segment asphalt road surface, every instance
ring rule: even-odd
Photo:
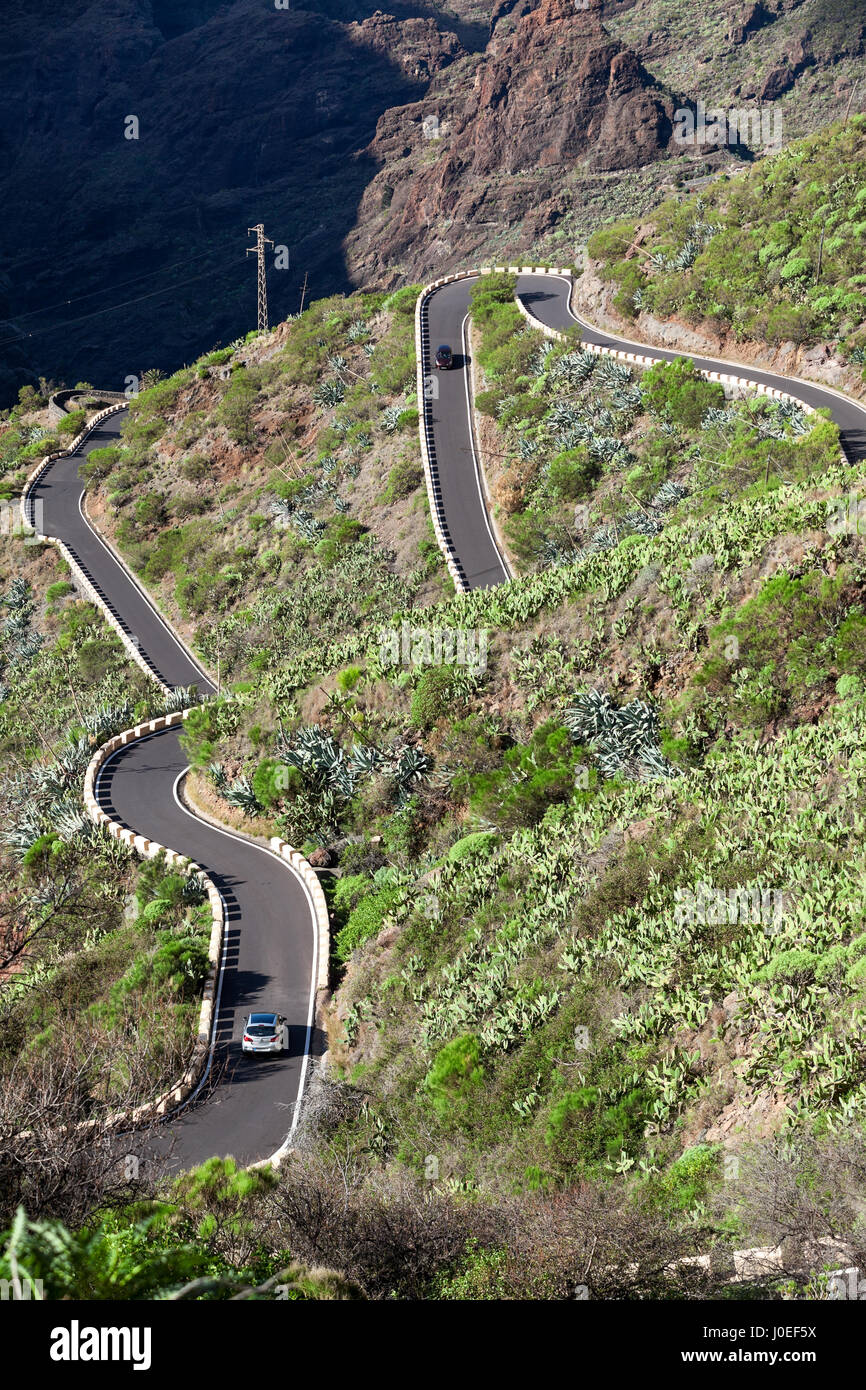
[[[313,1017],[317,964],[317,941],[311,902],[299,876],[266,850],[202,822],[182,807],[175,790],[187,766],[175,729],[168,729],[123,749],[102,768],[96,798],[122,824],[197,861],[213,877],[228,907],[228,929],[211,1072],[198,1100],[167,1122],[160,1148],[171,1154],[171,1166],[190,1167],[214,1155],[230,1155],[245,1163],[268,1157],[280,1148],[291,1129],[304,1082],[308,1056],[322,1050]],[[104,421],[85,442],[77,455],[54,461],[33,493],[39,531],[63,539],[161,679],[168,685],[196,685],[204,694],[212,691],[211,684],[87,522],[78,506],[83,489],[77,470],[88,452],[117,440],[123,412]],[[245,1057],[240,1049],[243,1023],[248,1011],[273,1010],[284,1014],[290,1022],[290,1053],[266,1058]]]
[[[754,367],[649,346],[595,329],[573,314],[569,307],[571,281],[560,276],[519,276],[517,283],[517,294],[532,315],[548,326],[563,332],[574,325],[579,325],[582,340],[588,344],[611,347],[622,351],[633,352],[659,360],[673,361],[682,356],[691,356],[698,369],[739,375],[755,382],[781,390],[815,408],[827,408],[840,429],[843,446],[851,462],[866,458],[866,408],[830,389]]]
[[[104,766],[96,791],[101,804],[126,826],[197,861],[214,877],[227,905],[229,922],[216,1025],[212,1070],[199,1095],[163,1126],[163,1147],[174,1167],[187,1167],[215,1155],[230,1155],[245,1163],[268,1157],[281,1147],[292,1129],[306,1077],[308,1058],[323,1049],[312,1020],[318,960],[312,908],[301,879],[265,850],[201,821],[184,808],[177,794],[186,766],[176,730],[168,729],[120,751]],[[429,409],[442,498],[450,538],[470,588],[490,587],[510,579],[485,507],[469,402],[467,317],[472,278],[444,285],[425,302],[424,370],[435,387]],[[123,413],[108,418],[90,435],[76,455],[53,462],[33,493],[35,525],[41,533],[63,539],[157,676],[167,685],[195,686],[205,695],[213,692],[212,684],[82,515],[79,465],[90,451],[118,440]],[[569,307],[570,281],[551,275],[520,275],[516,291],[531,315],[561,331],[579,323],[583,341],[670,361],[682,355],[600,332],[575,317]],[[782,390],[810,405],[829,408],[851,459],[866,458],[866,409],[832,391],[762,370],[695,356],[698,368],[731,372]],[[290,1054],[271,1058],[244,1058],[239,1045],[245,1013],[265,1008],[286,1014],[291,1024]],[[452,346],[453,369],[436,372],[430,358],[442,343]]]

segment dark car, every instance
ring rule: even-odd
[[[450,369],[453,365],[453,355],[451,347],[444,343],[437,348],[435,356],[435,366],[439,369]]]

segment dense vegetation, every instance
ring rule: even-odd
[[[181,1179],[46,1178],[0,1159],[0,1211],[17,1264],[61,1298],[87,1288],[128,1297],[523,1298],[730,1296],[723,1263],[733,1247],[822,1233],[862,1246],[863,1108],[866,1101],[866,945],[862,917],[866,768],[866,551],[855,519],[863,469],[843,457],[832,421],[761,399],[728,399],[686,360],[641,372],[534,333],[515,307],[510,277],[478,282],[472,304],[478,421],[498,512],[521,573],[510,585],[453,596],[430,538],[415,444],[411,312],[415,290],[321,302],[274,334],[214,354],[139,396],[121,445],[89,457],[95,504],[145,581],[232,686],[190,719],[183,732],[198,795],[219,815],[258,834],[278,833],[316,857],[333,916],[328,1064],[313,1075],[294,1156],[278,1176],[215,1160]],[[0,739],[16,770],[4,786],[7,893],[23,894],[34,932],[4,987],[6,1107],[20,1129],[24,1090],[50,1087],[54,1054],[75,1070],[83,1116],[162,1076],[181,1053],[204,967],[196,893],[158,863],[141,869],[87,827],[74,801],[91,741],[154,704],[46,551],[10,542],[0,653]],[[830,180],[824,158],[857,170],[864,124],[856,119],[819,149],[810,143],[707,195],[725,228],[706,239],[693,264],[721,303],[732,268],[720,251],[740,228],[748,333],[768,333],[775,308],[806,306],[809,275],[750,279],[751,247],[807,248],[821,217],[829,298],[808,331],[856,337],[864,314],[847,249],[860,235],[810,188]],[[699,213],[687,200],[659,213],[651,254],[671,258]],[[762,1283],[771,1296],[822,1296],[792,1270]],[[593,249],[619,274],[630,229],[614,228]],[[658,264],[635,288],[651,295],[693,273]],[[109,1067],[102,1047],[118,1028],[135,1044]],[[711,1249],[717,1259],[706,1272],[681,1260]],[[47,712],[37,726],[28,713],[38,690]]]
[[[644,310],[662,318],[678,315],[690,323],[705,320],[740,339],[755,338],[772,344],[840,339],[855,362],[862,361],[866,296],[863,262],[866,245],[866,116],[856,114],[849,121],[787,146],[781,154],[761,160],[745,174],[712,182],[699,196],[671,198],[646,219],[650,229],[636,248],[637,223],[621,222],[601,229],[589,239],[589,254],[602,263],[602,276],[619,287],[613,303],[629,318]]]
[[[21,1112],[17,1107],[60,1090],[77,1099],[83,1114],[96,1115],[122,1103],[147,1101],[181,1072],[194,1037],[201,983],[206,969],[210,916],[202,916],[200,887],[154,863],[145,865],[91,824],[80,801],[84,773],[95,747],[111,734],[165,708],[165,700],[137,669],[130,670],[123,648],[91,605],[79,600],[53,547],[7,538],[0,557],[0,745],[5,770],[0,789],[0,966],[4,980],[0,1001],[0,1071],[4,1125]]]

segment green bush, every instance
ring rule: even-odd
[[[87,413],[83,408],[66,414],[55,427],[56,433],[64,437],[76,437],[84,427]]]
[[[551,461],[548,471],[548,480],[551,490],[556,498],[562,500],[576,500],[589,494],[599,471],[597,463],[591,460],[585,448],[581,447],[561,452]]]
[[[335,913],[340,920],[346,921],[361,899],[371,893],[371,881],[368,875],[363,873],[344,873],[336,882],[332,896],[332,902]]]
[[[360,901],[350,914],[346,924],[335,936],[335,953],[338,960],[345,963],[357,948],[381,930],[385,916],[395,904],[400,895],[399,889],[388,888],[366,894]]]
[[[431,1097],[434,1108],[444,1118],[457,1107],[467,1104],[483,1083],[484,1072],[479,1060],[480,1048],[478,1038],[471,1033],[451,1041],[438,1052],[424,1080],[425,1087]]]
[[[499,839],[495,832],[476,832],[463,837],[454,843],[448,851],[448,860],[453,863],[457,863],[488,858],[495,848]]]
[[[820,959],[814,952],[798,948],[794,948],[777,954],[756,976],[758,980],[767,983],[782,982],[794,984],[803,984],[812,979],[815,975]]]
[[[721,383],[708,381],[701,377],[691,358],[679,358],[675,362],[658,362],[644,374],[641,385],[642,396],[645,404],[656,415],[666,417],[688,429],[697,429],[708,409],[724,407],[725,402],[724,391]]]
[[[600,1088],[589,1085],[567,1093],[554,1104],[549,1113],[544,1142],[563,1167],[617,1160],[623,1151],[628,1152],[641,1142],[643,1134],[645,1096],[639,1087],[633,1088],[613,1104],[604,1104]]]
[[[75,592],[75,586],[67,580],[60,580],[50,585],[46,591],[45,595],[47,602],[52,603],[66,596]]]
[[[413,725],[422,729],[429,729],[435,722],[449,711],[455,676],[453,668],[446,666],[431,666],[423,671],[418,679],[412,696],[410,718]]]
[[[217,418],[226,428],[233,441],[242,445],[248,445],[254,442],[253,414],[258,400],[260,378],[258,374],[240,367],[233,375],[230,383],[217,411]]]
[[[667,1172],[651,1185],[656,1187],[663,1204],[669,1211],[689,1211],[705,1199],[712,1183],[719,1175],[720,1167],[721,1145],[696,1144],[691,1146],[672,1162]]]
[[[846,983],[852,988],[861,989],[866,985],[866,955],[851,965],[846,972],[845,979]]]
[[[257,765],[251,780],[252,789],[259,803],[266,811],[280,803],[291,792],[303,784],[303,779],[297,769],[290,768],[277,759],[265,758]]]
[[[504,754],[501,766],[494,771],[470,775],[463,774],[454,779],[455,793],[467,795],[472,812],[506,831],[537,823],[551,805],[570,800],[575,794],[576,768],[588,761],[584,750],[574,744],[568,732],[554,721],[548,721],[536,730],[528,744],[510,748]]]
[[[499,407],[504,395],[503,391],[498,388],[491,388],[475,393],[475,405],[477,410],[492,417],[497,418]]]
[[[364,673],[362,668],[358,666],[350,666],[337,673],[336,680],[338,687],[344,692],[349,692],[357,686]]]
[[[382,503],[390,505],[411,495],[423,482],[423,470],[419,460],[412,458],[402,458],[391,468],[386,485],[381,498]]]
[[[608,261],[620,261],[630,247],[636,234],[636,227],[634,223],[622,221],[605,226],[596,231],[589,239],[587,245],[588,254],[594,259]]]

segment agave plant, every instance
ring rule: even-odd
[[[75,801],[68,800],[54,807],[51,817],[54,829],[65,841],[80,840],[91,841],[98,832],[98,828],[89,817],[81,805]]]
[[[622,524],[625,529],[635,534],[654,536],[658,535],[662,529],[662,525],[659,519],[653,516],[650,510],[629,512],[622,519]]]
[[[291,520],[294,527],[303,538],[312,542],[320,536],[324,529],[324,524],[303,509],[297,509],[292,514]]]
[[[39,652],[44,644],[45,639],[43,635],[37,632],[33,632],[22,636],[9,646],[9,653],[13,661],[20,662],[30,662]]]
[[[651,507],[657,511],[663,511],[668,510],[690,494],[689,487],[667,479],[659,488],[651,500]]]
[[[345,388],[343,382],[338,378],[331,378],[320,382],[313,391],[313,398],[316,404],[328,407],[338,406],[345,398]]]
[[[609,356],[603,356],[596,371],[596,377],[603,385],[611,390],[629,385],[632,381],[632,370],[627,364]]]
[[[580,407],[570,400],[561,400],[554,401],[549,411],[546,422],[554,435],[560,438],[567,432],[583,431],[588,432],[589,426]]]
[[[759,427],[762,433],[768,438],[783,438],[789,433],[801,437],[809,432],[810,428],[808,417],[795,401],[779,401],[771,404]]]
[[[539,449],[538,441],[523,434],[518,441],[518,454],[521,460],[527,461],[533,458],[537,453]]]
[[[207,774],[215,788],[221,795],[228,788],[228,777],[222,764],[218,762],[212,762],[207,769]]]
[[[393,434],[398,430],[400,418],[405,408],[402,404],[393,404],[386,407],[380,417],[380,423],[382,428],[386,434]]]
[[[607,435],[602,435],[592,431],[586,441],[587,450],[593,458],[610,463],[625,463],[631,459],[630,452],[624,442],[615,436]]]
[[[234,806],[252,816],[258,815],[262,808],[247,777],[241,776],[234,781],[223,793],[223,797],[230,805]]]
[[[738,415],[736,408],[730,405],[725,407],[713,407],[707,410],[701,420],[701,429],[708,430],[723,431],[735,421]]]
[[[423,779],[430,767],[432,759],[414,746],[409,746],[401,750],[393,765],[393,775],[399,784],[408,786]]]
[[[373,772],[382,761],[381,755],[377,749],[369,745],[354,745],[352,752],[349,765],[357,775],[368,775]]]
[[[275,520],[275,524],[279,529],[283,529],[291,523],[294,509],[292,505],[282,499],[276,499],[269,504],[269,511]]]
[[[13,579],[5,596],[0,601],[13,610],[21,608],[32,600],[32,594],[31,587],[28,581],[19,575]]]
[[[575,389],[588,380],[600,361],[599,355],[588,349],[565,353],[555,361],[549,373],[551,382],[556,386],[565,386],[570,389]]]
[[[202,873],[192,873],[185,877],[181,893],[182,902],[186,905],[196,905],[204,901],[207,897],[207,885]]]
[[[639,385],[635,384],[630,386],[618,387],[612,392],[611,400],[616,410],[625,413],[632,413],[640,408],[642,400],[642,393]]]
[[[554,345],[551,341],[546,339],[542,343],[535,354],[530,365],[530,371],[533,376],[542,376],[547,369],[550,354],[554,351]]]
[[[112,733],[128,726],[134,715],[134,706],[130,700],[118,705],[102,704],[83,718],[84,726],[87,733],[95,743],[101,742]]]
[[[364,320],[357,318],[351,322],[346,333],[351,343],[358,343],[368,336],[368,327]]]
[[[192,686],[178,686],[173,688],[165,694],[163,702],[164,711],[166,714],[181,711],[202,702],[202,697],[196,693]]]
[[[621,769],[629,775],[645,778],[679,776],[679,771],[664,758],[659,747],[660,727],[657,712],[643,701],[634,700],[622,708],[614,706],[606,693],[593,689],[581,696],[563,715],[563,722],[576,742],[588,744],[595,751],[599,769],[604,777],[612,777]]]

